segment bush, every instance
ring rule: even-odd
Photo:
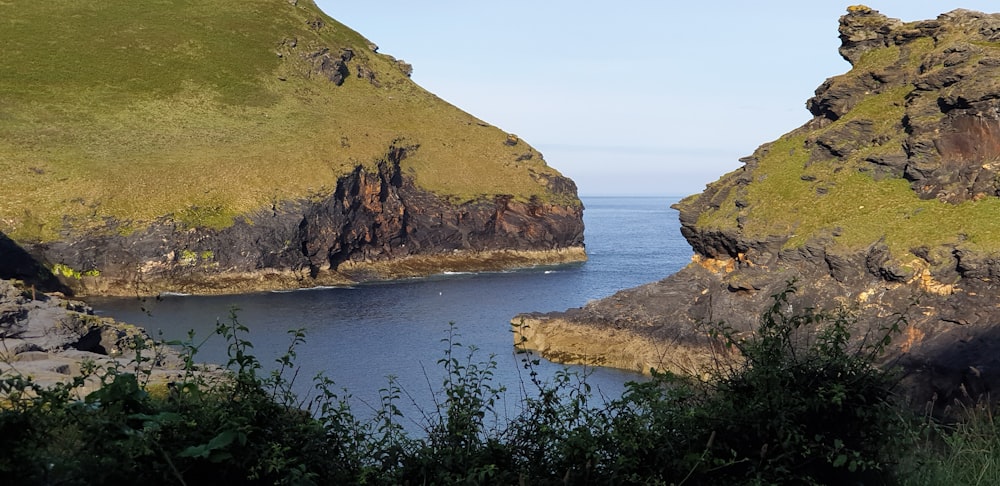
[[[738,349],[743,359],[736,367],[722,368],[703,407],[703,412],[715,438],[709,460],[703,463],[705,473],[719,481],[738,480],[742,482],[768,484],[870,484],[884,482],[898,449],[894,439],[901,436],[903,428],[892,391],[896,382],[894,370],[877,368],[874,363],[905,321],[901,315],[874,335],[868,333],[861,339],[852,339],[851,330],[855,323],[844,311],[832,314],[812,309],[790,314],[789,295],[795,291],[791,284],[786,292],[774,296],[774,303],[763,315],[756,332],[750,339],[742,340],[725,327],[718,328],[726,343]]]
[[[739,361],[718,368],[709,382],[658,373],[645,383],[630,383],[622,397],[595,404],[585,377],[565,370],[544,382],[533,369],[537,359],[524,355],[529,382],[522,384],[521,407],[511,418],[494,409],[504,389],[493,384],[496,360],[477,361],[474,347],[463,348],[453,326],[444,340],[443,380],[435,409],[424,413],[426,426],[421,437],[411,437],[401,425],[402,413],[396,405],[406,392],[392,378],[382,393],[382,403],[373,420],[361,422],[350,411],[349,396],[336,393],[331,379],[316,377],[314,399],[301,402],[292,389],[297,373],[294,350],[304,339],[303,331],[292,331],[291,344],[273,371],[264,373],[235,315],[216,329],[229,347],[228,373],[223,377],[200,373],[194,363],[197,346],[184,344],[187,369],[182,379],[163,387],[149,384],[149,373],[90,369],[91,376],[100,376],[101,388],[79,400],[72,391],[84,381],[44,388],[19,375],[0,380],[6,403],[0,416],[0,478],[17,478],[20,484],[176,483],[297,484],[830,484],[886,482],[895,459],[893,447],[902,435],[899,410],[892,402],[893,375],[872,365],[903,321],[899,318],[877,335],[852,340],[852,320],[842,313],[831,314],[809,310],[785,313],[794,290],[791,285],[762,317],[755,333],[744,339],[723,325],[712,326],[716,336],[739,352]]]
[[[260,364],[248,351],[251,345],[240,336],[247,331],[233,316],[229,323],[219,325],[217,332],[229,341],[229,376],[201,375],[193,365],[194,346],[186,347],[188,367],[182,380],[167,384],[166,393],[150,394],[149,372],[127,373],[116,367],[105,369],[89,368],[71,383],[44,388],[21,376],[5,377],[0,383],[7,405],[0,414],[0,478],[16,478],[16,484],[159,484],[212,483],[309,484],[322,477],[323,481],[353,480],[359,468],[356,459],[335,454],[346,448],[353,454],[350,413],[333,393],[323,395],[323,421],[312,417],[296,400],[282,367],[270,376],[259,376]],[[100,380],[101,388],[78,400],[74,390],[95,375]],[[302,342],[301,332],[295,331],[292,345],[278,363],[290,365],[296,345]],[[140,346],[136,363],[144,363]]]
[[[582,399],[556,393],[542,396],[542,403],[523,416],[522,427],[531,433],[516,447],[537,452],[525,462],[534,479],[556,482],[569,479],[569,483],[736,484],[880,484],[890,481],[904,428],[892,392],[896,380],[892,372],[873,365],[905,320],[900,316],[873,335],[852,338],[853,319],[844,313],[828,313],[807,309],[791,314],[789,298],[796,291],[790,283],[787,290],[777,295],[752,335],[742,338],[725,324],[710,326],[712,333],[739,353],[736,362],[720,363],[709,381],[655,373],[647,383],[631,383],[622,397],[600,408],[577,408]]]

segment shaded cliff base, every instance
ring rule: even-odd
[[[60,282],[58,278],[47,268],[39,262],[19,245],[0,231],[0,279],[21,281],[29,287],[45,291],[59,292],[65,294],[70,294],[71,290]]]
[[[583,246],[550,250],[536,250],[456,251],[441,255],[412,255],[386,260],[344,262],[334,270],[319,270],[313,275],[309,269],[293,270],[266,269],[237,272],[223,272],[187,278],[147,279],[140,276],[124,279],[88,276],[80,276],[79,283],[85,294],[128,297],[174,293],[207,295],[232,294],[328,286],[345,286],[360,283],[416,278],[451,272],[489,272],[586,262],[587,256]]]
[[[457,202],[418,187],[399,165],[416,147],[391,147],[375,168],[359,165],[353,173],[339,179],[336,187],[312,198],[274,202],[271,206],[233,220],[226,228],[190,227],[173,217],[164,217],[144,229],[128,232],[111,220],[104,227],[58,241],[27,243],[14,249],[30,255],[77,295],[150,295],[162,292],[207,293],[240,293],[265,290],[304,288],[431,275],[448,271],[488,271],[585,261],[583,211],[572,180],[556,176],[539,177],[539,183],[551,188],[561,202],[538,199],[519,200],[511,195],[484,195],[472,201]]]

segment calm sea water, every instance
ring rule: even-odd
[[[234,307],[240,322],[250,328],[255,353],[267,367],[289,346],[289,329],[305,328],[307,341],[297,351],[300,369],[296,388],[308,393],[311,378],[320,371],[353,394],[355,410],[363,414],[366,404],[378,404],[379,391],[392,375],[421,408],[433,404],[431,389],[439,386],[442,374],[437,361],[442,358],[449,323],[455,323],[460,344],[477,347],[476,356],[484,360],[494,354],[497,361],[496,383],[516,391],[527,378],[519,356],[514,353],[510,319],[518,313],[536,311],[562,311],[610,295],[619,290],[658,280],[672,273],[690,261],[691,250],[680,235],[676,211],[668,208],[677,198],[598,198],[585,198],[585,237],[589,259],[586,263],[508,272],[446,275],[389,283],[359,285],[351,288],[332,288],[226,296],[166,296],[159,299],[103,299],[90,302],[101,314],[141,326],[168,339],[182,339],[193,329],[198,340],[212,335],[217,319],[226,320]],[[606,396],[619,396],[625,382],[643,378],[638,374],[616,370],[569,367],[590,374],[586,382]],[[196,357],[201,361],[225,363],[227,345],[216,335],[207,340]],[[550,377],[564,366],[543,362],[537,370],[542,377]]]

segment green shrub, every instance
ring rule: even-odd
[[[137,373],[91,367],[72,383],[43,388],[20,376],[3,377],[0,386],[5,402],[0,414],[0,478],[17,478],[21,484],[195,483],[244,484],[874,484],[888,482],[908,429],[902,429],[900,408],[892,402],[893,375],[872,365],[903,321],[898,319],[874,336],[851,338],[853,320],[846,315],[807,310],[786,314],[794,288],[789,287],[763,316],[755,332],[743,340],[725,325],[714,326],[717,335],[740,352],[740,362],[719,368],[708,383],[662,373],[643,383],[629,383],[623,396],[597,403],[584,376],[565,369],[544,381],[535,370],[536,358],[523,356],[528,379],[520,384],[520,407],[510,416],[496,406],[506,390],[494,383],[496,359],[477,360],[475,347],[462,347],[454,328],[449,328],[441,365],[445,373],[434,409],[424,412],[424,433],[413,435],[404,428],[399,401],[408,395],[393,377],[381,392],[381,401],[372,420],[360,420],[352,413],[348,394],[336,392],[334,381],[319,375],[310,401],[301,400],[292,389],[297,376],[296,349],[305,339],[302,330],[291,331],[291,344],[270,372],[258,361],[235,314],[216,328],[228,346],[227,375],[204,374],[194,364],[198,345],[181,343],[187,367],[182,377],[164,387],[150,383],[149,352],[144,340],[136,340]],[[102,387],[81,399],[73,391],[89,377],[99,379]]]
[[[893,370],[876,367],[874,363],[906,320],[901,315],[874,335],[870,333],[861,339],[852,339],[851,331],[856,323],[845,312],[829,313],[810,309],[788,314],[790,296],[795,288],[790,285],[787,291],[775,296],[773,304],[763,315],[755,334],[743,341],[725,327],[720,328],[721,336],[743,356],[743,361],[734,367],[722,369],[702,409],[715,438],[710,461],[703,465],[706,473],[724,482],[728,480],[766,484],[817,484],[882,483],[894,461],[897,439],[903,430],[892,392],[896,379]]]
[[[586,403],[587,393],[574,393],[564,380],[528,402],[528,411],[515,422],[514,449],[531,452],[523,457],[523,469],[533,481],[557,483],[619,484],[880,484],[890,481],[904,428],[891,391],[895,382],[893,371],[880,369],[873,364],[905,321],[900,316],[874,334],[852,339],[851,333],[856,323],[845,313],[829,313],[806,309],[794,314],[787,311],[795,288],[790,284],[787,290],[775,296],[773,305],[764,313],[754,333],[744,339],[722,323],[711,327],[717,337],[740,352],[738,362],[719,366],[708,382],[666,374],[655,374],[649,382],[629,384],[623,396],[595,409]]]

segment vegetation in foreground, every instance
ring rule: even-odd
[[[210,378],[197,372],[193,359],[198,347],[184,344],[187,368],[184,378],[169,384],[152,383],[147,373],[130,374],[115,368],[87,370],[102,381],[99,389],[81,398],[73,390],[84,381],[42,388],[23,376],[6,376],[0,382],[5,402],[0,417],[0,482],[24,484],[806,484],[998,484],[999,433],[986,404],[962,409],[964,420],[950,426],[913,415],[894,402],[892,372],[872,365],[904,320],[895,320],[878,334],[852,340],[849,316],[808,310],[787,314],[790,290],[778,295],[752,335],[740,338],[723,325],[715,326],[716,337],[740,352],[737,362],[719,366],[710,380],[697,381],[659,374],[646,383],[630,383],[621,398],[595,403],[584,378],[565,371],[545,382],[533,371],[534,359],[524,356],[529,383],[516,416],[502,416],[494,406],[504,390],[492,382],[495,360],[477,361],[474,348],[463,348],[451,329],[440,364],[445,372],[437,408],[425,414],[425,428],[418,437],[405,430],[399,404],[404,392],[391,380],[381,395],[381,406],[372,420],[359,420],[330,380],[317,376],[315,397],[301,400],[291,389],[296,375],[295,348],[305,339],[301,331],[293,331],[291,344],[274,371],[265,372],[235,315],[216,330],[229,343],[229,376]],[[137,362],[148,365],[150,350],[139,348]]]

